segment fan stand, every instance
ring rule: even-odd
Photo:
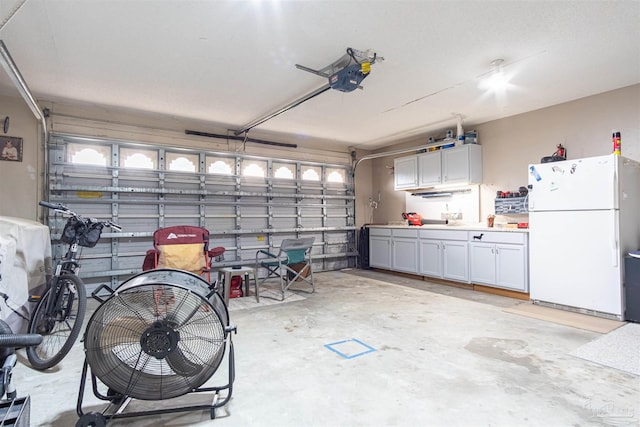
[[[225,386],[209,387],[202,387],[194,389],[188,393],[208,392],[214,394],[210,405],[198,405],[133,412],[123,412],[133,399],[131,396],[102,394],[98,389],[98,378],[91,372],[92,389],[94,396],[101,400],[111,402],[100,412],[85,412],[81,409],[85,392],[86,379],[90,371],[86,358],[83,367],[76,410],[79,417],[76,427],[101,427],[106,426],[108,420],[172,413],[209,410],[211,420],[216,418],[215,409],[227,405],[231,398],[235,376],[234,346],[232,340],[231,332],[238,333],[235,326],[225,327],[225,332],[228,336],[229,351],[228,356],[228,382]],[[226,396],[221,396],[221,392],[227,390]]]

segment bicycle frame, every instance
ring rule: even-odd
[[[103,227],[121,230],[120,226],[109,220],[100,221],[94,218],[85,218],[62,205],[41,201],[40,205],[69,217],[59,240],[69,245],[66,253],[56,264],[54,273],[49,279],[44,293],[40,296],[35,296],[30,300],[39,301],[30,320],[29,331],[41,334],[44,338],[40,346],[27,348],[28,358],[34,368],[41,370],[48,369],[61,361],[69,352],[80,333],[86,310],[86,289],[78,274],[80,267],[79,263],[81,247],[94,247],[100,239]]]
[[[78,244],[75,242],[70,244],[66,254],[57,264],[54,274],[49,281],[46,290],[50,290],[51,297],[48,299],[45,311],[47,322],[47,329],[52,328],[56,320],[60,320],[65,319],[71,311],[73,300],[68,301],[69,307],[63,307],[63,302],[60,282],[59,278],[64,274],[78,275],[80,264],[77,256],[78,250]],[[58,319],[59,314],[64,317]]]

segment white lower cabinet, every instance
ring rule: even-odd
[[[413,229],[375,228],[371,228],[369,234],[370,238],[369,261],[371,267],[381,268],[410,273],[417,274],[418,270],[418,247],[417,230]]]
[[[527,253],[528,237],[527,233],[505,232],[490,232],[486,233],[472,232],[470,236],[470,258],[471,282],[524,292],[528,292],[528,262]]]
[[[524,232],[476,231],[420,228],[372,228],[369,233],[370,239],[369,258],[371,267],[378,268],[467,283],[472,283],[524,292],[528,292],[528,234]]]
[[[392,268],[398,271],[417,274],[418,270],[417,266],[418,252],[418,242],[417,237],[412,238],[392,237]]]
[[[465,282],[469,281],[468,249],[467,232],[459,230],[428,230],[424,229],[419,232],[420,259],[419,266],[419,273],[425,276]]]
[[[371,267],[387,269],[391,269],[391,230],[383,228],[371,228],[369,235],[370,244],[369,253],[369,262]]]
[[[459,241],[443,241],[443,278],[453,280],[464,282],[469,282],[468,243]]]
[[[440,240],[426,239],[419,239],[420,251],[420,260],[419,273],[426,276],[437,277],[442,277],[443,266],[442,265],[442,244]]]

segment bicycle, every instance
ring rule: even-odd
[[[30,319],[28,332],[42,335],[43,339],[41,344],[27,348],[28,360],[35,369],[44,370],[55,366],[68,354],[80,333],[86,311],[87,299],[85,285],[78,276],[80,265],[79,247],[94,247],[99,240],[104,226],[120,231],[122,227],[110,221],[100,221],[94,218],[85,218],[63,205],[42,201],[38,204],[69,217],[59,240],[69,245],[66,255],[57,263],[54,273],[47,283],[44,293],[40,295],[33,295],[29,300],[38,303]]]

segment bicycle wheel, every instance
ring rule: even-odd
[[[59,303],[52,314],[47,313],[47,305],[52,292],[49,288],[39,302],[31,318],[28,332],[42,335],[43,339],[42,343],[37,346],[27,348],[27,354],[29,362],[35,369],[44,370],[56,365],[68,354],[80,333],[85,315],[87,302],[85,284],[74,274],[64,274],[59,278],[60,288]]]

